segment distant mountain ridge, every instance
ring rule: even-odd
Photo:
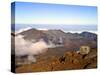
[[[59,44],[63,45],[68,48],[73,47],[71,48],[76,48],[82,45],[88,45],[92,47],[94,46],[95,48],[97,44],[96,45],[97,41],[97,34],[89,32],[76,33],[72,33],[68,32],[70,33],[65,33],[65,32],[59,29],[60,30],[52,30],[54,29],[50,30],[40,30],[33,28],[28,30],[27,30],[17,34],[18,35],[23,35],[24,37],[24,39],[31,41],[35,41],[33,40],[37,41],[41,39],[42,39],[47,43],[51,42],[56,45],[61,45]]]

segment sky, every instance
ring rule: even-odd
[[[60,26],[60,24],[65,25],[74,25],[85,26],[85,28],[88,24],[88,26],[92,31],[94,26],[94,30],[98,29],[96,28],[97,26],[97,7],[93,6],[85,6],[73,5],[69,5],[55,4],[51,4],[39,3],[23,2],[15,2],[15,22],[17,24],[43,24],[41,25],[46,24],[50,24],[55,25],[59,24]],[[12,3],[12,24],[14,24],[14,5],[13,5],[14,3]],[[47,26],[46,28],[48,28]]]

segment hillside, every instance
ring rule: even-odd
[[[35,42],[39,40],[39,39],[43,39],[47,44],[51,44],[49,43],[51,42],[56,45],[64,45],[65,47],[71,49],[69,48],[74,49],[81,46],[82,45],[87,45],[92,47],[96,47],[98,45],[96,44],[97,42],[96,38],[97,40],[97,34],[88,32],[83,32],[79,34],[80,33],[72,33],[68,32],[70,33],[66,33],[61,30],[48,30],[44,31],[44,30],[30,29],[31,30],[24,31],[16,35],[23,35],[24,37],[24,39]]]
[[[61,56],[52,56],[48,59],[44,57],[45,58],[41,60],[36,63],[23,65],[23,66],[16,68],[16,72],[20,73],[27,72],[39,72],[48,71],[52,71],[67,70],[82,69],[86,69],[97,68],[97,54],[96,49],[91,49],[91,52],[87,55],[84,56],[84,55],[79,54],[74,51],[67,51]]]

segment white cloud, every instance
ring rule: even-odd
[[[37,28],[37,30],[48,31],[48,29],[46,28]]]
[[[20,32],[26,31],[32,29],[31,27],[26,27],[28,28],[23,28],[15,32],[15,34],[22,33]]]
[[[41,40],[35,43],[33,43],[30,41],[26,40],[22,37],[25,37],[21,35],[17,35],[15,38],[15,52],[16,56],[30,55],[35,55],[45,52],[47,50],[48,46],[43,40]]]

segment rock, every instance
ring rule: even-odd
[[[81,46],[80,49],[80,54],[85,55],[83,54],[88,54],[90,51],[90,47],[88,46]]]

